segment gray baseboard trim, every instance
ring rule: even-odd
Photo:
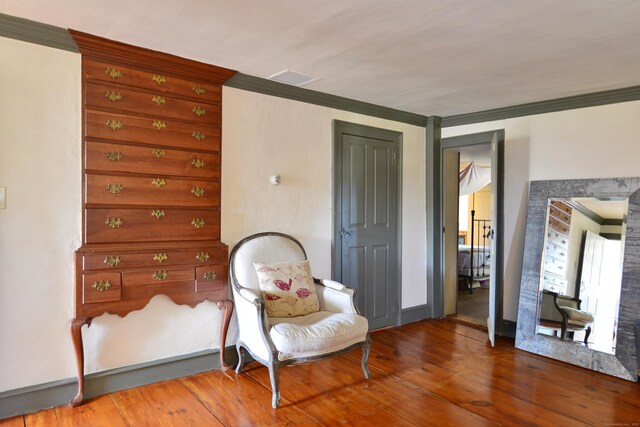
[[[63,28],[37,22],[0,13],[0,36],[42,45],[73,52],[79,52],[75,43],[67,30]]]
[[[430,309],[428,304],[421,305],[404,309],[401,310],[401,325],[403,325],[425,319],[430,317]]]
[[[513,321],[503,319],[502,324],[502,336],[504,336],[515,339],[517,323]]]
[[[425,127],[427,122],[427,117],[422,115],[394,109],[347,98],[298,87],[240,73],[237,73],[225,82],[225,86],[278,97],[346,111],[389,120]]]
[[[212,370],[220,369],[219,350],[207,350],[198,352],[94,373],[85,376],[85,399],[116,391],[145,385],[156,382],[178,378]],[[67,379],[6,391],[0,393],[0,419],[33,412],[70,403],[77,391],[77,379],[72,377]],[[234,346],[226,347],[226,362],[235,365],[237,361],[237,354]]]
[[[493,109],[470,113],[450,116],[442,118],[442,127],[448,127],[464,125],[533,115],[604,105],[625,102],[640,100],[640,86],[634,86],[625,88],[610,90],[529,103],[506,107]]]

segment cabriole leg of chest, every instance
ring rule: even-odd
[[[81,329],[84,324],[90,325],[92,318],[80,317],[72,319],[70,326],[71,335],[73,342],[76,359],[77,370],[78,374],[78,391],[76,396],[69,404],[71,407],[75,407],[83,403],[84,397],[84,353]]]

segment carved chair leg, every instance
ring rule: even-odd
[[[280,400],[279,379],[279,375],[280,365],[276,362],[275,362],[268,366],[271,384],[272,386],[272,408],[276,410],[279,406]]]
[[[78,390],[77,394],[69,404],[71,407],[75,407],[83,403],[84,397],[84,355],[82,335],[81,329],[84,324],[90,325],[92,318],[87,318],[81,317],[72,319],[70,326],[71,335],[74,347],[76,361],[78,380]]]
[[[224,315],[221,330],[220,356],[221,370],[230,370],[234,367],[225,362],[224,358],[226,339],[228,328],[233,311],[234,304],[231,300],[225,299],[227,300],[221,300],[217,302],[218,309],[224,309]]]
[[[236,368],[236,373],[239,374],[241,373],[244,365],[245,354],[240,344],[238,343],[236,344],[236,348],[238,355],[238,364]]]
[[[592,330],[591,331],[591,326],[588,326],[585,332],[584,342],[585,346],[588,346],[588,339],[590,335]]]
[[[368,368],[367,363],[370,352],[371,346],[370,335],[369,337],[368,333],[365,341],[362,345],[362,368],[365,378],[368,380],[370,377],[369,369]]]

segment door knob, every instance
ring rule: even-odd
[[[351,232],[348,231],[343,228],[339,231],[339,235],[341,239],[345,237],[343,236],[351,236]]]

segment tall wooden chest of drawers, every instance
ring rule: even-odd
[[[221,85],[234,71],[116,42],[74,31],[70,31],[82,55],[83,100],[83,246],[76,251],[75,317],[70,324],[76,352],[79,383],[78,394],[71,405],[82,403],[84,388],[84,363],[81,327],[95,317],[107,312],[122,316],[145,307],[155,294],[168,295],[175,303],[193,306],[205,300],[216,301],[225,311],[221,343],[221,362],[224,368],[224,340],[233,305],[228,299],[227,276],[227,246],[220,242],[220,221]]]

